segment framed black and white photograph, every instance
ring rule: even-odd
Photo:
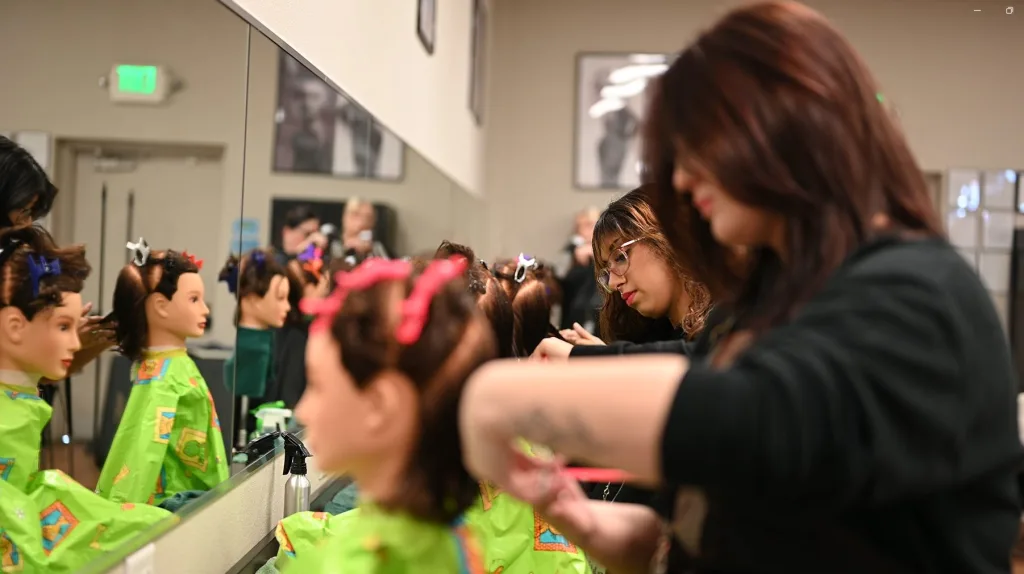
[[[436,35],[436,13],[437,5],[436,0],[418,0],[417,21],[417,34],[427,53],[432,55],[434,51]]]
[[[473,0],[473,21],[471,43],[471,62],[469,106],[478,126],[483,124],[484,106],[484,90],[486,75],[486,51],[487,9],[485,0]]]
[[[631,189],[639,186],[641,163],[639,145],[641,121],[646,103],[645,91],[651,80],[665,72],[673,56],[668,54],[619,53],[585,53],[578,55],[576,63],[576,100],[574,146],[574,186],[583,189]]]
[[[385,128],[364,109],[344,95],[339,93],[301,63],[282,50],[280,54],[278,85],[278,104],[274,119],[276,126],[273,156],[273,171],[330,175],[340,177],[385,180],[401,180],[404,172],[404,145],[396,135]]]

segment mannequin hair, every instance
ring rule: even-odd
[[[246,253],[240,258],[234,255],[230,255],[218,275],[218,280],[228,282],[233,274],[237,282],[234,286],[236,294],[239,300],[251,294],[263,298],[269,289],[273,278],[278,275],[287,276],[286,269],[277,260],[273,252],[268,249],[256,248]]]
[[[179,252],[172,250],[152,251],[145,262],[141,267],[132,262],[124,266],[118,275],[114,291],[112,316],[116,323],[116,338],[120,353],[131,360],[140,360],[144,349],[148,346],[148,331],[149,327],[145,303],[150,295],[158,293],[171,300],[176,292],[179,278],[186,273],[198,273],[199,267],[191,260]]]
[[[16,307],[30,322],[36,314],[46,309],[62,305],[62,293],[80,293],[91,268],[85,257],[85,246],[58,247],[48,232],[38,225],[17,229],[10,229],[0,234],[0,307]],[[30,257],[51,262],[55,260],[59,265],[59,273],[43,276],[38,280],[38,293],[31,278]]]
[[[458,413],[461,394],[468,376],[478,367],[495,356],[495,346],[487,320],[469,292],[465,277],[460,277],[443,284],[431,299],[421,334],[412,344],[400,345],[396,339],[395,310],[412,291],[417,279],[430,263],[430,259],[415,259],[410,277],[400,280],[382,280],[366,289],[349,291],[340,310],[331,321],[330,332],[341,348],[340,361],[358,388],[365,389],[384,371],[393,371],[403,374],[417,391],[419,399],[419,435],[415,440],[404,478],[394,499],[376,502],[383,507],[406,512],[419,519],[448,524],[472,505],[479,493],[478,483],[464,467],[458,428]]]
[[[550,337],[562,338],[551,324],[551,316],[552,308],[555,303],[556,293],[551,287],[554,277],[549,267],[541,263],[525,271],[520,282],[516,280],[518,260],[507,260],[494,263],[494,275],[510,300],[514,319],[514,348],[517,356],[523,357],[530,356],[543,339]]]
[[[456,255],[464,256],[469,263],[466,273],[468,291],[474,296],[478,306],[484,313],[491,325],[494,335],[499,358],[510,358],[515,356],[514,334],[515,324],[511,301],[505,291],[483,261],[478,259],[471,248],[444,240],[432,256],[437,259],[446,259]]]

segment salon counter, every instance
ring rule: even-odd
[[[182,522],[150,542],[130,556],[105,572],[112,574],[133,574],[139,572],[158,574],[223,574],[245,570],[245,565],[254,560],[260,550],[272,542],[273,532],[284,513],[284,491],[288,475],[283,474],[285,458],[279,449],[270,460],[255,470],[245,470],[220,486],[210,501],[183,516]],[[329,489],[335,491],[340,481],[319,472],[315,456],[308,459],[308,478],[311,484],[311,500],[322,499]]]

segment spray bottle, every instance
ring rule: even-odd
[[[307,471],[306,458],[312,456],[301,440],[288,431],[276,431],[264,435],[254,440],[247,445],[245,451],[249,456],[251,462],[275,450],[279,439],[283,442],[285,453],[285,462],[283,474],[290,475],[285,486],[284,517],[295,513],[309,510],[310,502],[311,484],[306,475]]]

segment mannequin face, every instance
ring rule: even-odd
[[[288,299],[291,286],[284,275],[276,275],[271,278],[269,287],[265,295],[261,297],[255,294],[246,295],[241,302],[241,308],[240,325],[249,327],[262,328],[277,328],[282,327],[291,308]]]
[[[319,467],[330,473],[350,472],[366,476],[384,460],[402,455],[411,443],[416,423],[417,397],[412,385],[398,373],[383,373],[366,388],[360,390],[340,362],[340,346],[327,331],[310,334],[306,350],[307,386],[295,412],[306,429],[305,443],[316,453]]]
[[[19,309],[10,306],[0,310],[0,340],[2,347],[0,351],[9,362],[9,366],[17,370],[53,380],[63,379],[67,373],[74,355],[81,347],[78,335],[78,325],[82,312],[82,299],[79,293],[62,293],[62,305],[49,308],[35,314],[32,320],[28,321]]]
[[[150,330],[159,329],[181,339],[201,337],[205,332],[209,310],[204,301],[205,290],[202,279],[198,273],[183,273],[178,280],[176,292],[170,300],[158,293],[150,296],[147,302],[147,311]]]

